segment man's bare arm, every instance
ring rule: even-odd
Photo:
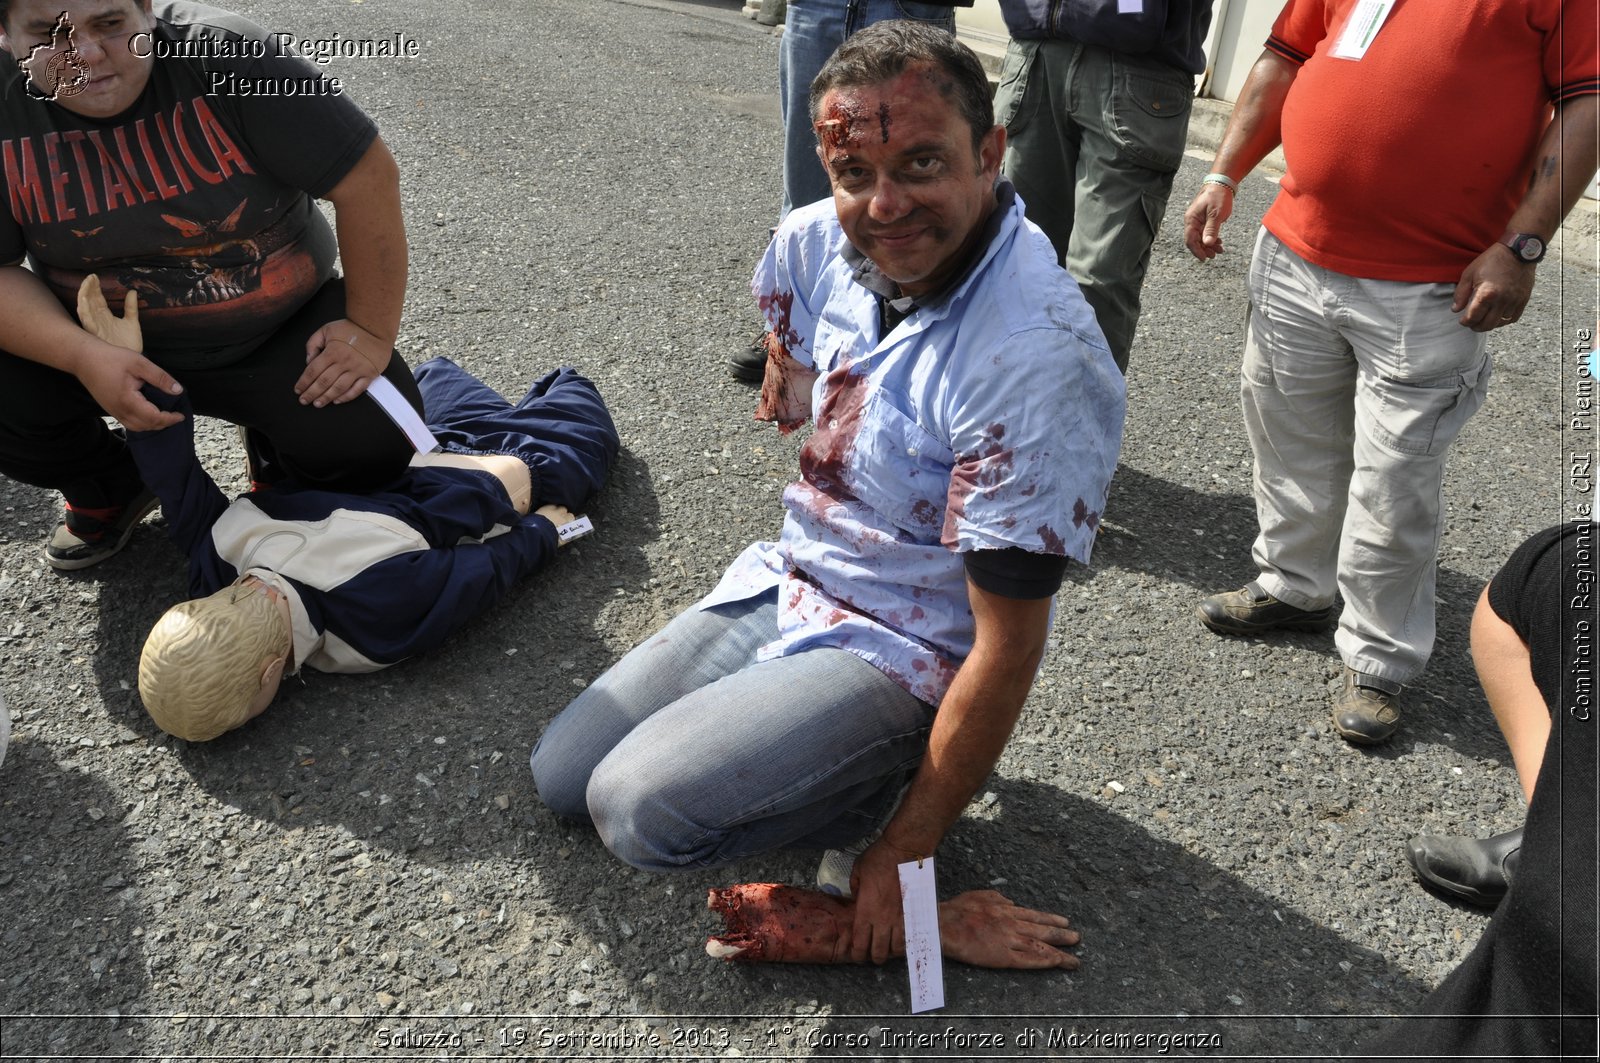
[[[989,593],[968,580],[968,593],[975,621],[975,644],[941,703],[930,734],[928,750],[904,800],[879,839],[858,858],[853,874],[856,907],[852,937],[852,959],[881,963],[904,946],[897,864],[931,854],[992,770],[1012,732],[1029,691],[1048,636],[1049,599],[1017,600]]]
[[[399,331],[408,274],[408,253],[401,206],[398,165],[382,141],[376,139],[356,165],[326,196],[334,207],[340,257],[345,273],[346,317],[323,326],[307,342],[308,367],[294,387],[302,402],[317,405],[346,402],[358,396],[388,366]]]
[[[1510,232],[1535,234],[1548,244],[1596,172],[1600,140],[1600,95],[1587,95],[1561,103],[1538,143],[1533,171],[1525,197],[1506,226]],[[1507,246],[1498,242],[1486,249],[1464,272],[1458,284],[1452,309],[1461,313],[1460,323],[1481,333],[1515,322],[1528,304],[1535,278],[1536,264],[1519,261]]]
[[[1471,653],[1481,686],[1509,747],[1525,798],[1531,802],[1552,727],[1550,711],[1533,679],[1530,650],[1514,629],[1497,615],[1490,604],[1487,586],[1480,596],[1471,621]]]
[[[1281,142],[1281,116],[1285,99],[1300,66],[1267,48],[1253,66],[1234,108],[1211,169],[1239,182]],[[1227,185],[1203,184],[1185,213],[1185,244],[1196,258],[1207,260],[1224,251],[1220,229],[1231,213],[1234,193]]]

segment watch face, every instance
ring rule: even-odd
[[[1529,235],[1518,239],[1516,249],[1518,254],[1524,261],[1531,262],[1536,261],[1542,257],[1544,250],[1543,241],[1537,237]]]

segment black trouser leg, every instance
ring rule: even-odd
[[[415,449],[372,398],[364,395],[348,403],[316,407],[301,404],[292,387],[305,369],[305,343],[323,324],[344,317],[344,287],[341,279],[327,283],[297,314],[284,323],[265,344],[240,361],[218,369],[185,370],[180,376],[197,411],[248,427],[261,441],[260,449],[281,475],[295,482],[320,488],[361,491],[384,485],[401,475]],[[423,402],[408,366],[396,353],[383,373],[420,413]]]
[[[120,505],[131,499],[141,488],[141,480],[123,438],[108,429],[99,406],[73,375],[0,351],[0,472],[17,481],[60,491],[68,502],[82,508],[102,508]]]

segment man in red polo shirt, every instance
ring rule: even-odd
[[[1259,574],[1242,589],[1210,596],[1197,608],[1200,621],[1226,635],[1325,626],[1335,619],[1335,592],[1344,598],[1336,639],[1346,674],[1332,714],[1337,732],[1356,744],[1382,743],[1398,726],[1397,694],[1425,667],[1435,636],[1433,601],[1446,451],[1486,394],[1490,373],[1484,334],[1517,320],[1527,303],[1546,244],[1595,172],[1600,71],[1595,0],[1480,0],[1448,5],[1386,0],[1289,0],[1242,92],[1212,167],[1185,216],[1187,247],[1202,261],[1219,254],[1236,184],[1280,141],[1289,171],[1258,235],[1249,280],[1252,309],[1242,368],[1242,405],[1255,459],[1254,487],[1260,530],[1252,554]]]

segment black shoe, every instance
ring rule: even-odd
[[[1246,635],[1278,629],[1323,629],[1335,619],[1335,607],[1331,605],[1318,610],[1304,610],[1280,601],[1252,582],[1240,590],[1215,594],[1204,599],[1196,609],[1196,617],[1211,630],[1225,634]]]
[[[1478,906],[1495,907],[1506,893],[1514,875],[1522,843],[1523,829],[1518,829],[1483,840],[1450,836],[1419,835],[1409,840],[1406,847],[1407,858],[1421,880],[1444,893]]]
[[[94,509],[66,507],[63,521],[55,530],[45,550],[46,562],[58,570],[75,570],[89,567],[112,556],[125,546],[136,526],[160,505],[159,500],[149,488],[143,488],[138,496],[125,505]]]
[[[752,340],[750,344],[730,357],[728,364],[730,374],[734,380],[749,383],[761,383],[764,378],[768,353],[767,342],[768,332],[764,329]]]
[[[1339,735],[1354,744],[1371,745],[1386,741],[1397,729],[1401,713],[1395,703],[1396,695],[1380,689],[1360,685],[1357,674],[1347,666],[1344,676],[1344,688],[1333,703],[1332,716],[1334,728]]]

